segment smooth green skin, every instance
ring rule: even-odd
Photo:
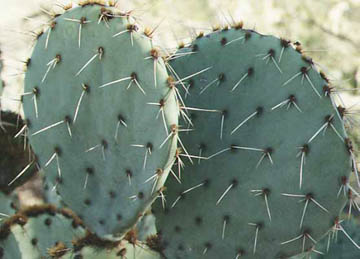
[[[47,181],[44,183],[43,193],[45,202],[48,203],[53,204],[58,207],[62,207],[63,206],[63,202],[60,195],[58,195],[54,189],[54,185],[51,182]]]
[[[56,189],[53,183],[47,180],[44,170],[39,172],[41,174],[43,181],[43,195],[45,203],[52,204],[56,206],[58,208],[64,207],[64,205],[61,196],[57,194]]]
[[[236,258],[240,249],[246,252],[241,258],[275,258],[295,255],[302,252],[302,239],[283,245],[279,245],[300,235],[309,228],[311,237],[318,240],[328,231],[345,203],[346,198],[342,195],[337,199],[337,193],[341,185],[340,180],[342,176],[348,177],[351,171],[351,159],[345,145],[330,127],[326,131],[325,136],[321,133],[309,145],[310,151],[306,157],[303,173],[303,186],[299,188],[300,157],[297,157],[299,147],[304,145],[324,123],[324,116],[331,114],[335,115],[333,125],[342,136],[346,136],[341,119],[332,105],[330,98],[323,96],[322,88],[326,83],[315,70],[311,69],[308,74],[317,90],[322,94],[322,98],[318,97],[306,79],[301,85],[301,75],[285,86],[281,85],[300,71],[300,67],[310,66],[302,60],[300,54],[290,47],[285,48],[280,65],[278,61],[282,47],[278,38],[252,33],[247,41],[239,40],[225,46],[221,44],[222,37],[226,37],[227,42],[244,36],[245,31],[232,29],[227,31],[215,32],[205,37],[195,40],[192,44],[198,46],[196,53],[178,58],[170,62],[179,77],[183,78],[207,68],[213,68],[192,78],[193,83],[186,98],[183,90],[183,96],[188,107],[226,111],[223,130],[223,138],[220,140],[221,112],[191,112],[194,131],[180,136],[189,153],[195,155],[200,155],[199,145],[205,144],[200,156],[208,157],[233,145],[263,149],[271,146],[273,166],[266,156],[257,169],[256,166],[263,152],[244,150],[226,151],[208,160],[196,161],[192,164],[184,156],[185,170],[182,174],[181,185],[171,177],[166,184],[167,190],[166,194],[167,208],[163,210],[160,201],[154,205],[157,229],[161,232],[167,258]],[[315,200],[327,209],[329,213],[322,210],[313,201],[308,204],[302,228],[299,228],[305,202],[299,202],[303,198],[285,197],[282,193],[302,195],[312,193]],[[301,113],[293,105],[288,109],[284,107],[271,111],[272,107],[289,98],[291,94],[295,95]],[[229,133],[260,106],[264,108],[262,115],[252,118],[233,134]],[[268,200],[272,221],[268,217],[264,195],[256,196],[250,190],[269,189]],[[273,61],[266,62],[263,58],[271,48],[275,50],[275,59],[283,73],[279,72]],[[254,75],[245,79],[232,93],[231,90],[250,67],[254,67]],[[216,79],[220,73],[225,73],[225,80],[218,84],[213,84],[200,95],[200,91],[209,83]],[[253,253],[256,228],[248,223],[264,224],[258,233],[256,253]],[[238,185],[230,190],[218,205],[215,204],[231,184],[234,178],[238,181]],[[171,208],[181,193],[207,181],[209,182],[187,193]],[[226,223],[224,240],[222,236],[225,215],[231,217]],[[307,237],[305,250],[313,245]],[[192,50],[188,48],[179,50],[178,54]],[[206,250],[206,243],[212,246]]]
[[[85,247],[80,251],[75,254],[75,253],[70,252],[60,258],[63,259],[75,259],[76,255],[80,254],[84,257],[81,258],[92,259],[122,259],[161,259],[161,256],[156,252],[151,250],[143,244],[134,245],[127,242],[128,241],[123,241],[122,245],[112,250],[108,250],[104,249],[89,247]],[[125,248],[127,253],[123,256],[117,255],[120,251]]]
[[[133,47],[131,43],[131,34],[127,32],[114,38],[113,35],[124,30],[129,23],[126,18],[115,18],[108,21],[109,29],[103,21],[98,24],[101,6],[96,5],[75,8],[56,18],[56,27],[51,31],[47,50],[45,46],[47,32],[40,37],[35,47],[25,79],[25,92],[29,92],[36,86],[41,90],[37,99],[39,118],[36,118],[32,95],[24,96],[24,109],[26,117],[31,122],[30,133],[30,141],[39,159],[42,168],[53,154],[55,147],[60,147],[62,152],[59,161],[63,181],[59,181],[56,158],[45,168],[48,179],[55,184],[66,205],[82,217],[86,225],[99,236],[108,237],[112,234],[120,236],[136,223],[140,214],[148,208],[157,195],[157,191],[162,187],[173,162],[176,149],[176,138],[172,136],[160,150],[161,143],[166,139],[167,135],[161,114],[157,117],[160,107],[149,103],[158,103],[161,99],[165,99],[164,114],[167,129],[178,121],[178,108],[173,91],[166,84],[167,74],[163,61],[158,58],[157,67],[157,88],[154,84],[154,59],[148,59],[152,45],[151,40],[140,33],[132,32]],[[69,116],[73,119],[78,102],[83,91],[81,87],[83,83],[90,86],[90,92],[85,94],[80,106],[76,123],[71,124],[72,137],[70,137],[65,123],[33,136],[36,131],[60,121]],[[142,93],[134,82],[128,90],[129,80],[101,88],[100,86],[118,79],[129,77],[132,72],[136,72],[139,83],[146,93]],[[63,18],[78,19],[85,17],[91,22],[82,26],[81,41],[81,49],[78,45],[79,23],[65,20]],[[61,54],[61,62],[51,69],[43,83],[41,81],[47,69],[47,63],[54,58],[56,54]],[[149,141],[153,146],[152,154],[148,155],[145,170],[143,167],[146,149],[131,145],[146,145]],[[78,71],[96,54],[99,47],[105,48],[101,61],[98,56],[77,76]],[[153,191],[153,181],[146,182],[159,167],[165,172],[159,178]],[[90,152],[84,152],[90,148],[100,144],[104,139],[108,144],[103,161],[102,146]],[[117,141],[115,136],[119,113],[124,117],[127,127],[120,124]],[[86,168],[94,168],[93,176],[87,173]],[[126,170],[131,170],[132,176],[130,182]],[[144,198],[132,199],[142,193]],[[87,184],[84,188],[87,177]]]

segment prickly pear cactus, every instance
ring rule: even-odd
[[[26,117],[31,124],[29,131],[30,142],[38,157],[40,166],[45,169],[47,177],[56,187],[64,202],[79,215],[92,230],[102,237],[112,234],[120,235],[135,224],[143,212],[156,197],[161,189],[173,162],[176,148],[178,107],[176,103],[175,90],[168,85],[166,69],[158,51],[153,47],[151,39],[141,32],[129,16],[121,13],[117,9],[97,4],[84,4],[83,6],[71,9],[54,19],[50,28],[38,38],[25,79],[24,108]]]
[[[19,115],[9,111],[2,112],[0,126],[0,191],[8,193],[12,192],[17,187],[21,185],[32,177],[37,172],[37,168],[35,164],[35,157],[30,147],[29,147],[26,135],[19,134],[24,129],[25,125]]]
[[[240,25],[233,28],[214,32],[205,36],[201,35],[187,48],[183,48],[170,58],[170,65],[186,105],[181,109],[189,114],[194,131],[179,136],[192,159],[192,164],[184,151],[182,155],[185,171],[182,175],[180,184],[172,177],[167,181],[166,210],[162,209],[161,201],[154,206],[157,228],[162,239],[163,251],[167,258],[278,258],[296,255],[310,248],[328,232],[346,201],[342,189],[349,190],[347,180],[352,169],[352,150],[341,119],[331,101],[330,88],[324,75],[319,73],[310,59],[305,58],[292,47],[288,41],[242,29]],[[178,83],[181,78],[183,85]]]
[[[50,205],[44,205],[40,206],[33,206],[11,217],[1,225],[1,233],[0,244],[1,250],[6,253],[1,258],[19,258],[32,259],[57,257],[65,253],[67,247],[72,245],[71,241],[76,238],[85,236],[86,231],[83,227],[81,220],[70,211],[65,209],[58,210],[54,207]],[[64,250],[62,251],[52,249],[53,246],[59,246],[61,244]],[[20,254],[23,256],[16,256]]]

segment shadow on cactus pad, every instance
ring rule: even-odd
[[[7,193],[9,193],[17,187],[21,185],[31,178],[36,173],[35,156],[30,148],[27,144],[27,140],[21,135],[16,138],[14,136],[24,127],[24,123],[20,117],[16,114],[11,112],[2,112],[1,116],[0,127],[0,191]]]

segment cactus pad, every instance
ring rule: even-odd
[[[73,240],[74,248],[62,257],[62,259],[78,258],[95,259],[104,259],[102,258],[116,259],[120,258],[121,259],[161,259],[160,253],[153,251],[144,243],[137,241],[134,243],[125,239],[120,241],[115,242],[102,240],[90,234],[89,234],[84,237],[77,240]]]
[[[162,239],[164,254],[169,258],[280,258],[298,254],[311,247],[327,233],[345,203],[346,198],[341,191],[349,189],[347,181],[353,165],[351,145],[344,130],[342,119],[333,105],[328,83],[324,75],[319,73],[311,59],[302,56],[288,41],[235,27],[217,31],[205,36],[201,35],[187,48],[180,49],[171,59],[170,66],[176,73],[176,81],[183,80],[183,85],[178,84],[187,107],[182,107],[183,111],[188,112],[194,131],[180,136],[190,155],[202,157],[191,162],[184,156],[185,171],[182,176],[180,184],[172,178],[167,181],[166,210],[161,209],[160,201],[154,206],[157,228]]]
[[[56,245],[62,244],[64,248],[72,246],[71,240],[84,236],[86,235],[86,231],[83,227],[81,220],[70,211],[66,209],[62,209],[58,210],[54,207],[50,205],[42,205],[40,206],[32,206],[11,217],[1,225],[1,233],[0,246],[6,253],[4,258],[27,258],[31,259],[40,258],[46,258],[59,256],[52,252],[51,248]],[[23,257],[14,255],[13,253],[21,253]],[[10,256],[6,256],[7,251],[12,251]]]
[[[311,253],[311,256],[318,259],[351,259],[360,257],[360,231],[359,222],[357,222],[357,219],[352,219],[346,222],[341,223],[341,227],[339,226],[331,232],[329,232],[329,236],[323,239],[320,243],[316,245],[315,249],[323,253],[308,252],[308,256]]]
[[[156,232],[156,227],[155,223],[156,219],[154,215],[152,214],[151,210],[150,210],[146,212],[140,221],[136,224],[137,236],[138,240],[143,241],[144,241],[150,236],[156,235],[157,231]]]
[[[66,205],[76,212],[92,230],[102,237],[114,234],[121,235],[135,224],[143,212],[152,202],[163,185],[173,161],[176,148],[176,134],[178,111],[174,89],[170,88],[167,83],[167,72],[158,51],[153,47],[151,39],[141,32],[131,17],[120,12],[116,8],[90,4],[71,9],[54,19],[52,25],[37,41],[25,79],[24,107],[26,118],[32,123],[29,128],[30,142],[49,181],[53,182]]]

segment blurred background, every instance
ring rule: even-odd
[[[219,26],[224,26],[235,22],[244,21],[244,28],[253,29],[263,34],[271,34],[301,43],[305,55],[311,56],[320,69],[324,71],[333,85],[337,87],[338,97],[338,103],[348,108],[351,134],[355,140],[355,150],[360,144],[360,125],[359,121],[360,109],[359,89],[360,85],[360,0],[304,0],[300,1],[278,0],[178,0],[117,0],[117,5],[121,10],[129,12],[136,17],[137,22],[144,27],[155,29],[154,42],[166,53],[170,53],[175,50],[178,44],[190,42],[195,35],[201,31],[206,33]],[[42,31],[42,27],[47,25],[54,14],[63,12],[63,8],[74,1],[36,0],[0,0],[1,5],[0,14],[0,46],[4,68],[2,72],[2,79],[6,82],[3,109],[20,110],[19,102],[12,101],[12,97],[22,93],[22,84],[24,73],[24,63],[30,55],[37,34]],[[36,181],[21,188],[25,195],[25,202],[30,203],[36,202]]]

